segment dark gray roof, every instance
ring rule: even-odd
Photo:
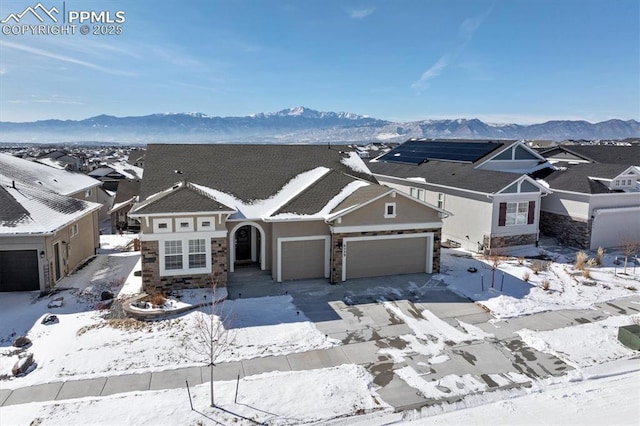
[[[282,207],[272,215],[284,214],[286,213],[304,215],[311,215],[317,213],[336,195],[346,186],[354,180],[354,179],[342,173],[331,171],[325,175],[310,186],[303,192]]]
[[[391,188],[379,185],[370,185],[359,188],[346,198],[332,210],[332,213],[336,213],[345,209],[350,208],[368,201],[391,191]]]
[[[562,145],[540,152],[545,157],[556,154],[560,151],[564,151],[575,154],[587,160],[598,163],[617,164],[621,164],[629,166],[640,166],[640,145],[625,146],[609,145],[572,145],[568,146]]]
[[[15,225],[29,216],[29,212],[9,194],[3,186],[0,186],[0,223],[4,226],[15,226]]]
[[[426,183],[451,187],[486,193],[494,193],[502,189],[520,177],[522,175],[514,173],[475,169],[477,165],[491,158],[518,141],[511,140],[477,141],[473,142],[494,142],[502,145],[472,163],[430,160],[418,165],[379,161],[375,160],[368,162],[367,165],[374,174],[402,178],[424,178]],[[457,140],[446,140],[452,142],[469,142],[469,140]],[[425,139],[419,139],[426,143],[439,140]]]
[[[137,161],[144,157],[146,155],[146,151],[144,150],[138,149],[134,149],[132,150],[131,150],[127,159],[127,163],[133,164]]]
[[[224,144],[195,145],[183,144],[150,144],[147,149],[144,178],[141,187],[141,200],[167,189],[177,181],[182,180],[198,184],[230,194],[244,202],[267,199],[278,193],[290,180],[302,173],[323,166],[339,173],[374,182],[375,178],[368,174],[355,171],[342,162],[344,158],[340,151],[351,151],[347,146],[332,146],[329,150],[327,146],[313,145],[276,145]],[[337,195],[339,189],[323,186],[329,196]]]
[[[119,182],[116,194],[114,201],[115,204],[124,202],[129,200],[135,196],[139,195],[141,182],[140,180],[135,180],[127,179]]]
[[[234,211],[234,209],[220,202],[205,194],[201,191],[187,184],[185,184],[175,190],[140,208],[136,209],[135,213],[144,214],[177,213],[182,213],[210,211]]]
[[[589,178],[613,179],[628,168],[629,166],[617,164],[583,163],[572,165],[565,169],[556,170],[543,179],[549,184],[551,190],[557,189],[588,194],[595,194],[615,192],[610,190],[608,186]]]
[[[396,163],[372,162],[367,163],[368,167],[374,174],[402,178],[424,178],[427,183],[492,194],[500,190],[519,178],[520,174],[477,169],[471,164],[435,161],[430,161],[419,165],[411,165]]]

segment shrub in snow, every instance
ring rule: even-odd
[[[517,261],[519,265],[523,265],[525,258],[523,256],[519,256],[517,259]]]
[[[592,267],[594,267],[598,265],[597,260],[594,258],[589,258],[586,263],[587,266],[591,268]]]
[[[165,294],[161,292],[160,293],[156,293],[151,296],[150,298],[150,302],[154,308],[158,308],[162,307],[165,303],[167,299]]]
[[[548,279],[547,281],[546,279],[542,281],[542,286],[543,290],[548,291],[550,287],[550,283]]]
[[[528,271],[524,272],[524,273],[522,277],[523,281],[528,282],[530,278],[530,275]]]
[[[588,268],[584,268],[582,272],[583,277],[588,279],[591,278],[590,269]]]
[[[576,260],[574,265],[575,269],[579,270],[583,270],[586,260],[587,262],[588,257],[587,253],[583,251],[579,251],[576,255]]]
[[[598,247],[597,252],[595,258],[597,265],[602,265],[603,263],[605,250],[601,247]]]

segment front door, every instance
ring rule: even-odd
[[[252,255],[251,244],[251,225],[245,225],[240,228],[236,231],[235,238],[235,258],[236,262],[243,263],[251,262]]]

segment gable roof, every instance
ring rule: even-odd
[[[366,166],[376,175],[412,180],[419,183],[429,184],[489,194],[496,193],[517,180],[522,175],[505,171],[496,171],[476,168],[481,164],[520,142],[512,140],[489,141],[500,145],[496,148],[491,150],[473,162],[461,162],[430,160],[417,165],[391,162],[380,161],[380,157],[369,161]],[[470,141],[464,140],[449,140],[453,143]],[[428,139],[420,139],[426,143],[434,140]]]
[[[120,181],[118,185],[114,201],[115,204],[120,203],[131,200],[134,197],[138,196],[140,192],[140,188],[141,182],[140,180],[125,179]]]
[[[613,145],[560,145],[553,148],[541,151],[540,154],[546,157],[549,157],[563,151],[577,156],[581,158],[595,163],[622,164],[630,166],[635,165],[640,166],[640,145],[625,146]]]
[[[4,178],[5,181],[14,181],[22,183],[24,185],[31,185],[38,186],[53,192],[64,195],[70,195],[100,185],[101,182],[86,175],[58,169],[34,162],[15,157],[4,153],[0,153],[0,178]]]
[[[170,189],[137,204],[131,212],[140,215],[156,214],[179,213],[206,212],[233,212],[235,209],[218,201],[214,197],[186,182],[181,182],[176,184]]]
[[[75,221],[89,213],[101,208],[101,205],[58,194],[44,189],[29,185],[9,183],[4,180],[0,180],[0,235],[41,234],[49,234]]]
[[[607,185],[605,185],[598,181],[598,178],[608,180],[613,179],[623,172],[630,168],[626,165],[616,164],[583,163],[581,164],[576,164],[566,168],[559,168],[544,178],[553,191],[554,189],[589,194],[596,194],[618,192],[609,189]]]
[[[140,200],[146,200],[170,188],[178,179],[183,180],[213,199],[237,212],[234,217],[267,219],[277,217],[290,219],[294,216],[301,219],[320,218],[330,204],[339,202],[336,197],[345,197],[359,185],[377,183],[361,159],[346,146],[292,145],[235,145],[231,144],[191,145],[152,144],[147,147],[145,176],[142,182]],[[134,207],[136,213],[147,214],[150,210],[138,206]]]

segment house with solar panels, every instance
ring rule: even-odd
[[[450,212],[450,216],[443,218],[442,239],[443,243],[479,252],[515,247],[536,245],[539,240],[540,209],[542,198],[550,194],[550,190],[530,175],[552,166],[546,159],[521,141],[497,140],[499,141],[411,139],[383,155],[368,161],[367,165],[380,183],[408,194],[417,199]]]
[[[245,270],[263,271],[276,282],[306,279],[323,279],[335,283],[357,278],[412,273],[434,273],[439,271],[442,219],[448,212],[407,193],[379,184],[355,150],[344,146],[294,145],[152,144],[147,147],[144,176],[137,202],[128,214],[140,221],[143,290],[150,292],[209,286],[212,281],[223,286]]]

